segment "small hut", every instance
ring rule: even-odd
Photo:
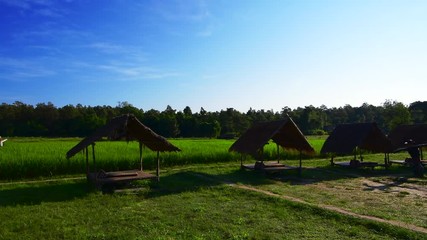
[[[135,116],[129,114],[117,117],[113,119],[107,124],[99,129],[93,134],[85,138],[75,146],[68,151],[66,155],[67,159],[72,157],[79,152],[84,151],[86,156],[86,172],[88,180],[94,182],[98,185],[109,184],[124,183],[141,179],[155,179],[159,180],[159,170],[160,166],[159,161],[159,152],[163,152],[180,151],[180,149],[174,146],[163,137],[157,134],[140,122]],[[103,137],[107,137],[111,139],[119,139],[124,138],[129,141],[134,140],[139,141],[139,149],[140,169],[135,170],[131,170],[111,172],[106,172],[102,170],[98,170],[96,166],[95,155],[95,142],[102,139]],[[157,164],[156,175],[151,174],[143,171],[143,156],[142,154],[143,146],[147,147],[151,150],[157,152]],[[89,162],[89,146],[91,146],[93,163],[92,170]]]
[[[312,153],[315,151],[308,142],[305,137],[291,118],[287,117],[285,120],[266,122],[256,124],[250,128],[237,140],[232,145],[229,149],[230,152],[234,151],[241,154],[241,167],[246,169],[268,171],[276,171],[292,169],[296,169],[301,170],[302,165],[301,162],[302,152]],[[285,165],[279,163],[280,153],[280,147],[287,149],[293,149],[300,152],[300,158],[299,167],[294,167]],[[278,159],[277,162],[264,162],[263,153],[264,146],[269,143],[271,139],[277,146],[277,155]],[[243,158],[248,155],[253,156],[256,160],[255,164],[247,165],[243,165]]]
[[[355,123],[351,124],[338,124],[336,127],[326,140],[321,150],[321,154],[331,154],[331,164],[335,165],[357,167],[373,167],[380,165],[375,162],[363,162],[362,150],[374,153],[385,153],[384,159],[385,163],[384,166],[388,166],[388,153],[390,153],[392,149],[391,143],[378,127],[376,123]],[[349,162],[334,162],[334,157],[337,155],[354,155],[354,159]],[[360,158],[357,159],[358,154]]]
[[[420,150],[421,159],[423,164],[426,165],[427,163],[423,156],[423,147],[427,145],[427,124],[410,124],[406,125],[400,125],[393,129],[388,136],[394,148],[394,152],[405,151],[410,147],[418,147]],[[407,160],[390,160],[390,163],[407,164]]]

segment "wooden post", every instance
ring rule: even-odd
[[[261,149],[260,154],[262,156],[260,156],[262,164],[264,161],[264,145]]]
[[[139,148],[140,162],[140,171],[143,171],[143,161],[142,150],[142,146],[143,148],[142,142],[139,142]]]
[[[92,154],[94,167],[94,171],[96,174],[97,171],[95,157],[95,143],[92,143]]]
[[[384,164],[387,168],[388,166],[388,153],[384,153]]]
[[[277,149],[277,163],[281,162],[280,161],[280,155],[279,148],[279,144],[276,143]]]
[[[334,157],[332,153],[331,155],[331,160],[330,161],[332,167],[334,164]]]
[[[241,169],[243,166],[243,154],[241,154],[241,159],[240,157],[241,163]]]
[[[90,171],[89,162],[88,151],[88,147],[85,148],[86,162],[86,168],[87,178],[89,175]]]
[[[302,152],[300,149],[300,153],[299,166],[299,176],[303,175],[302,174]]]
[[[159,181],[159,174],[160,168],[159,155],[159,151],[157,151],[157,167],[156,171],[157,181]]]

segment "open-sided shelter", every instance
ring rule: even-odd
[[[389,133],[388,137],[393,145],[394,149],[394,152],[405,151],[410,147],[419,147],[421,155],[421,160],[423,160],[423,154],[422,147],[427,146],[427,124],[407,124],[403,125],[400,125],[395,128]],[[406,164],[406,160],[391,160],[390,163]],[[427,163],[426,161],[421,161],[425,164]]]
[[[300,164],[298,169],[301,169],[301,152],[313,153],[315,151],[308,142],[305,137],[291,118],[288,116],[285,120],[265,122],[256,124],[250,128],[237,140],[232,145],[229,149],[230,152],[234,151],[242,154],[241,165],[242,167],[250,169],[259,169],[267,171],[272,170],[270,171],[284,170],[294,168],[280,164],[278,160],[277,163],[264,163],[263,154],[263,148],[271,139],[277,146],[277,154],[279,158],[279,148],[292,149],[298,150],[300,153]],[[243,165],[243,155],[251,155],[258,161],[253,165]]]
[[[75,146],[68,151],[66,155],[67,159],[72,157],[79,152],[85,151],[86,155],[86,168],[88,180],[93,181],[100,185],[119,182],[127,182],[140,179],[159,179],[159,152],[164,152],[179,151],[181,150],[143,124],[133,115],[127,114],[114,118],[107,124],[100,128],[93,134],[85,138]],[[129,141],[134,140],[139,141],[139,147],[140,169],[114,172],[97,171],[95,157],[95,142],[103,138],[103,137],[107,137],[111,139],[124,138]],[[153,151],[157,152],[157,164],[156,175],[151,174],[143,171],[142,160],[142,151],[144,145]],[[89,146],[92,146],[93,169],[92,173],[89,164]]]
[[[351,124],[338,124],[336,127],[326,140],[321,150],[321,154],[331,154],[331,165],[335,164],[343,166],[366,167],[376,167],[378,164],[374,162],[363,162],[363,157],[360,152],[363,150],[374,153],[385,153],[385,165],[387,165],[388,157],[388,153],[390,153],[392,149],[391,143],[388,139],[378,127],[376,123],[353,123]],[[333,158],[337,155],[354,155],[354,159],[349,162],[340,162],[334,163]],[[358,153],[360,156],[360,161],[356,159]]]

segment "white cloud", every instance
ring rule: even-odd
[[[41,64],[39,60],[25,60],[10,58],[0,58],[0,70],[2,73],[0,77],[2,79],[10,81],[25,81],[34,78],[41,78],[54,75],[56,74],[56,71],[49,68],[42,64]]]

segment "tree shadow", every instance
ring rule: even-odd
[[[78,198],[82,198],[95,190],[84,180],[77,180],[79,181],[55,182],[39,184],[28,184],[19,186],[19,185],[13,188],[0,190],[0,207],[5,206],[32,205],[38,205],[44,202],[59,202],[72,200]]]

